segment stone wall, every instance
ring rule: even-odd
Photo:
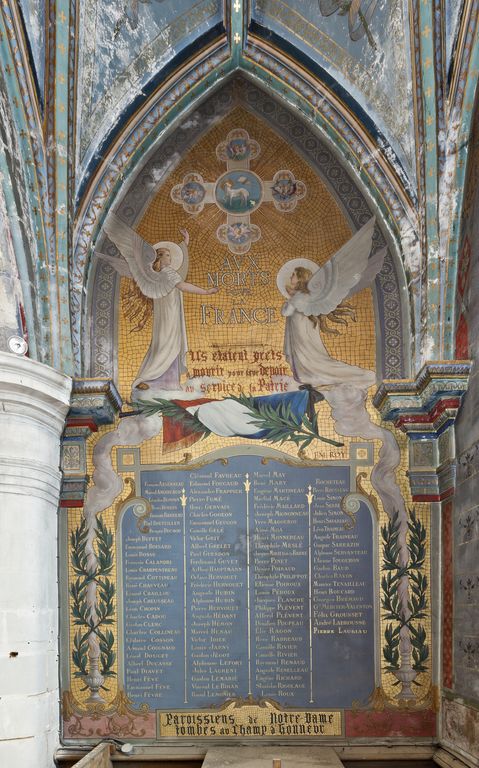
[[[456,424],[457,486],[452,507],[443,511],[444,598],[443,607],[443,681],[446,697],[443,701],[442,733],[444,741],[465,756],[477,757],[479,753],[479,467],[479,186],[479,119],[477,113],[471,138],[469,168],[466,186],[458,274],[456,308],[456,358],[473,360],[468,392],[465,397]]]

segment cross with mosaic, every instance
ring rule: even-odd
[[[252,243],[257,242],[261,237],[261,228],[251,223],[250,214],[257,210],[264,202],[272,202],[277,210],[284,212],[291,212],[296,208],[298,201],[306,196],[306,186],[303,181],[297,180],[290,170],[278,170],[271,181],[264,181],[250,169],[250,163],[259,156],[261,150],[258,142],[250,138],[248,132],[240,127],[228,133],[226,140],[217,145],[216,154],[218,159],[226,163],[227,170],[213,182],[206,182],[200,173],[192,172],[184,175],[182,183],[175,185],[171,191],[171,197],[174,202],[181,204],[186,212],[195,215],[200,214],[206,204],[215,204],[227,214],[227,222],[219,226],[216,233],[217,238],[234,254],[243,254],[249,251]]]

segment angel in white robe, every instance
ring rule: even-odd
[[[217,288],[205,289],[185,281],[188,270],[188,247],[189,237],[187,231],[181,231],[185,239],[180,245],[169,242],[159,242],[153,246],[146,242],[114,213],[110,213],[103,229],[122,255],[122,260],[99,254],[117,269],[118,273],[133,279],[143,295],[153,302],[153,322],[151,344],[132,385],[132,389],[180,390],[180,376],[187,371],[186,356],[188,350],[182,292],[204,295],[210,295],[217,292]],[[141,322],[136,329],[143,327]]]
[[[329,322],[347,324],[347,316],[354,318],[354,309],[345,302],[349,297],[370,285],[382,267],[386,249],[382,250],[369,259],[375,222],[373,217],[323,266],[318,268],[316,264],[308,259],[295,259],[285,263],[278,274],[277,281],[279,289],[288,299],[282,309],[282,314],[286,319],[284,345],[284,354],[291,367],[294,378],[297,382],[319,388],[327,388],[341,384],[351,384],[366,390],[376,382],[375,372],[333,358],[329,355],[319,332],[338,333],[327,326]]]

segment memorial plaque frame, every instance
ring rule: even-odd
[[[411,416],[396,420],[404,405],[404,381],[393,385],[393,403],[373,391],[389,364],[398,367],[408,333],[397,303],[402,284],[386,242],[380,218],[310,135],[247,90],[246,106],[229,98],[182,159],[179,154],[153,191],[150,173],[140,174],[132,192],[118,198],[99,238],[93,259],[91,303],[92,375],[115,375],[116,398],[105,381],[79,381],[65,438],[62,537],[62,640],[63,736],[69,744],[116,736],[155,748],[170,743],[227,741],[231,733],[164,731],[168,716],[177,713],[207,713],[233,714],[233,724],[251,716],[268,729],[277,712],[291,715],[298,733],[233,733],[238,738],[342,743],[377,736],[399,740],[433,735],[434,686],[437,682],[436,621],[431,614],[432,509],[411,494],[406,431],[411,430]],[[339,622],[364,621],[354,601],[332,604],[327,591],[333,578],[331,544],[327,542],[326,483],[314,483],[328,474],[338,481],[331,502],[342,522],[370,537],[358,564],[348,565],[332,592],[341,596],[352,569],[362,567],[369,580],[352,595],[367,605],[367,627],[350,625],[358,634],[339,632]],[[197,479],[215,467],[226,473],[243,460],[240,494],[228,499],[224,483],[217,503],[231,506],[231,516],[202,515]],[[329,289],[330,304],[309,308],[301,294],[316,296],[317,278],[346,259],[337,280],[361,277],[345,306]],[[313,707],[326,718],[335,711],[341,719],[327,735],[300,731]],[[263,484],[268,470],[284,472],[287,482],[276,514]],[[165,627],[178,630],[173,643],[157,642],[144,652],[151,626],[159,639]],[[146,597],[140,602],[142,556],[152,554]],[[154,290],[135,278],[138,265],[155,282]],[[264,478],[247,471],[253,461],[263,461]],[[254,505],[252,515],[233,503],[233,497]],[[346,566],[349,549],[343,545],[338,566]],[[415,436],[427,438],[422,415]],[[194,632],[182,632],[178,610]],[[241,549],[248,524],[253,543]],[[302,501],[297,516],[290,514],[299,493]],[[168,500],[163,504],[159,488],[170,486]],[[168,274],[172,281],[164,290],[155,290]],[[436,381],[424,377],[425,395]],[[244,209],[252,195],[256,210]],[[412,457],[424,463],[423,449]]]
[[[344,529],[353,528],[356,515],[362,503],[370,515],[372,536],[371,546],[372,598],[373,630],[371,648],[374,672],[369,695],[380,685],[380,668],[379,645],[380,628],[378,580],[375,576],[379,570],[378,532],[378,515],[372,499],[362,491],[357,479],[362,477],[361,470],[373,464],[373,443],[354,443],[351,447],[351,459],[342,461],[297,461],[277,450],[263,447],[259,450],[252,446],[237,446],[232,449],[215,451],[203,456],[201,460],[190,464],[168,464],[142,465],[138,448],[119,448],[117,458],[118,472],[129,472],[128,479],[131,489],[141,488],[141,472],[169,472],[172,479],[180,473],[191,473],[204,468],[227,468],[236,457],[246,457],[264,467],[286,467],[322,471],[340,467],[347,468],[349,479],[348,493],[341,500]],[[220,736],[215,732],[195,733],[195,739],[234,741],[247,735],[259,741],[274,738],[278,735],[282,741],[304,739],[313,744],[315,739],[322,743],[327,738],[344,738],[344,710],[354,706],[353,700],[341,708],[327,707],[313,708],[288,706],[284,707],[273,698],[255,697],[244,691],[244,695],[212,704],[200,709],[193,707],[196,714],[214,714],[231,707],[235,714],[236,735],[226,731]],[[290,735],[268,731],[262,734],[241,732],[242,722],[247,716],[264,725],[264,717],[268,710],[314,718],[318,712],[339,713],[340,727],[335,719],[335,730],[324,735],[303,733]],[[117,549],[118,613],[118,637],[124,638],[123,576],[124,572],[120,530],[125,514],[135,515],[138,530],[143,532],[147,540],[151,509],[151,501],[131,492],[129,497],[117,505],[116,518],[118,545]],[[161,735],[161,714],[191,714],[192,708],[185,703],[184,709],[156,707],[156,739],[163,743],[181,741],[191,736],[191,727],[177,736]],[[119,687],[130,697],[126,683],[124,643],[118,642],[119,666]],[[365,696],[360,703],[365,704],[369,696]]]

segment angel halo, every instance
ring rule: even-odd
[[[285,298],[289,299],[290,295],[286,289],[286,285],[289,283],[292,273],[297,268],[302,267],[310,270],[313,274],[319,269],[319,265],[315,262],[306,258],[296,258],[288,261],[279,269],[276,280],[277,282],[277,286],[279,290]]]
[[[163,249],[169,251],[171,258],[171,266],[174,270],[178,270],[181,266],[183,261],[184,256],[183,252],[178,244],[173,242],[167,241],[160,241],[151,246],[156,251]]]

